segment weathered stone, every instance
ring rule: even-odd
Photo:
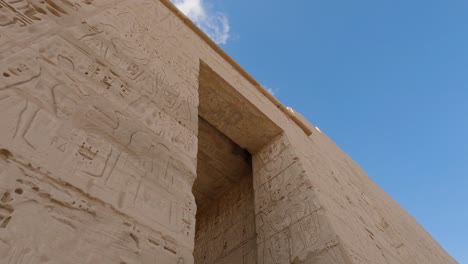
[[[0,8],[0,263],[177,263],[260,264],[279,263],[456,263],[411,216],[369,179],[361,169],[323,134],[299,114],[283,106],[166,0],[1,0]]]

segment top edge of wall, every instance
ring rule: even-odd
[[[312,129],[306,124],[299,119],[294,113],[290,111],[277,99],[270,93],[259,83],[245,70],[229,55],[218,45],[211,39],[170,1],[171,0],[158,0],[163,4],[170,10],[180,19],[191,29],[207,44],[225,60],[245,78],[262,94],[266,97],[289,118],[302,129],[307,136],[310,136],[312,133]]]

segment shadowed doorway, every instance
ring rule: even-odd
[[[194,255],[196,264],[255,263],[256,255],[256,239],[252,179],[251,155],[200,117],[199,128],[199,146],[197,176],[193,189],[197,204],[195,250]]]
[[[206,64],[201,61],[199,79],[199,121],[197,171],[197,178],[193,187],[193,191],[197,205],[195,244],[194,256],[196,264],[255,264],[257,259],[257,234],[256,230],[252,162],[253,155],[283,131],[254,105],[238,91]]]

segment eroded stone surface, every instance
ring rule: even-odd
[[[369,179],[361,169],[323,134],[317,130],[309,138],[303,125],[311,126],[297,113],[287,114],[277,102],[258,90],[258,84],[208,41],[165,0],[0,0],[0,263],[224,263],[267,264],[297,263],[425,263],[456,263],[411,216]],[[252,165],[245,154],[237,155],[246,148],[252,156]],[[199,115],[209,123],[199,122]]]
[[[251,264],[256,263],[257,253],[255,219],[253,189],[251,175],[245,175],[237,182],[232,184],[228,190],[224,192],[222,196],[197,212],[197,218],[195,243],[196,243],[194,255],[197,262],[195,263],[206,264],[216,263],[223,264]]]
[[[194,184],[193,189],[197,204],[198,209],[215,201],[227,191],[240,181],[244,176],[252,173],[251,155],[206,121],[200,117],[199,122],[199,149],[197,159],[197,178]]]

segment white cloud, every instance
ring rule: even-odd
[[[210,37],[214,41],[218,44],[226,44],[230,36],[230,30],[229,21],[226,15],[222,13],[218,12],[214,12],[207,7],[202,0],[171,0],[176,6]]]
[[[279,89],[266,88],[266,89],[270,94],[274,95],[278,93],[279,91]]]

